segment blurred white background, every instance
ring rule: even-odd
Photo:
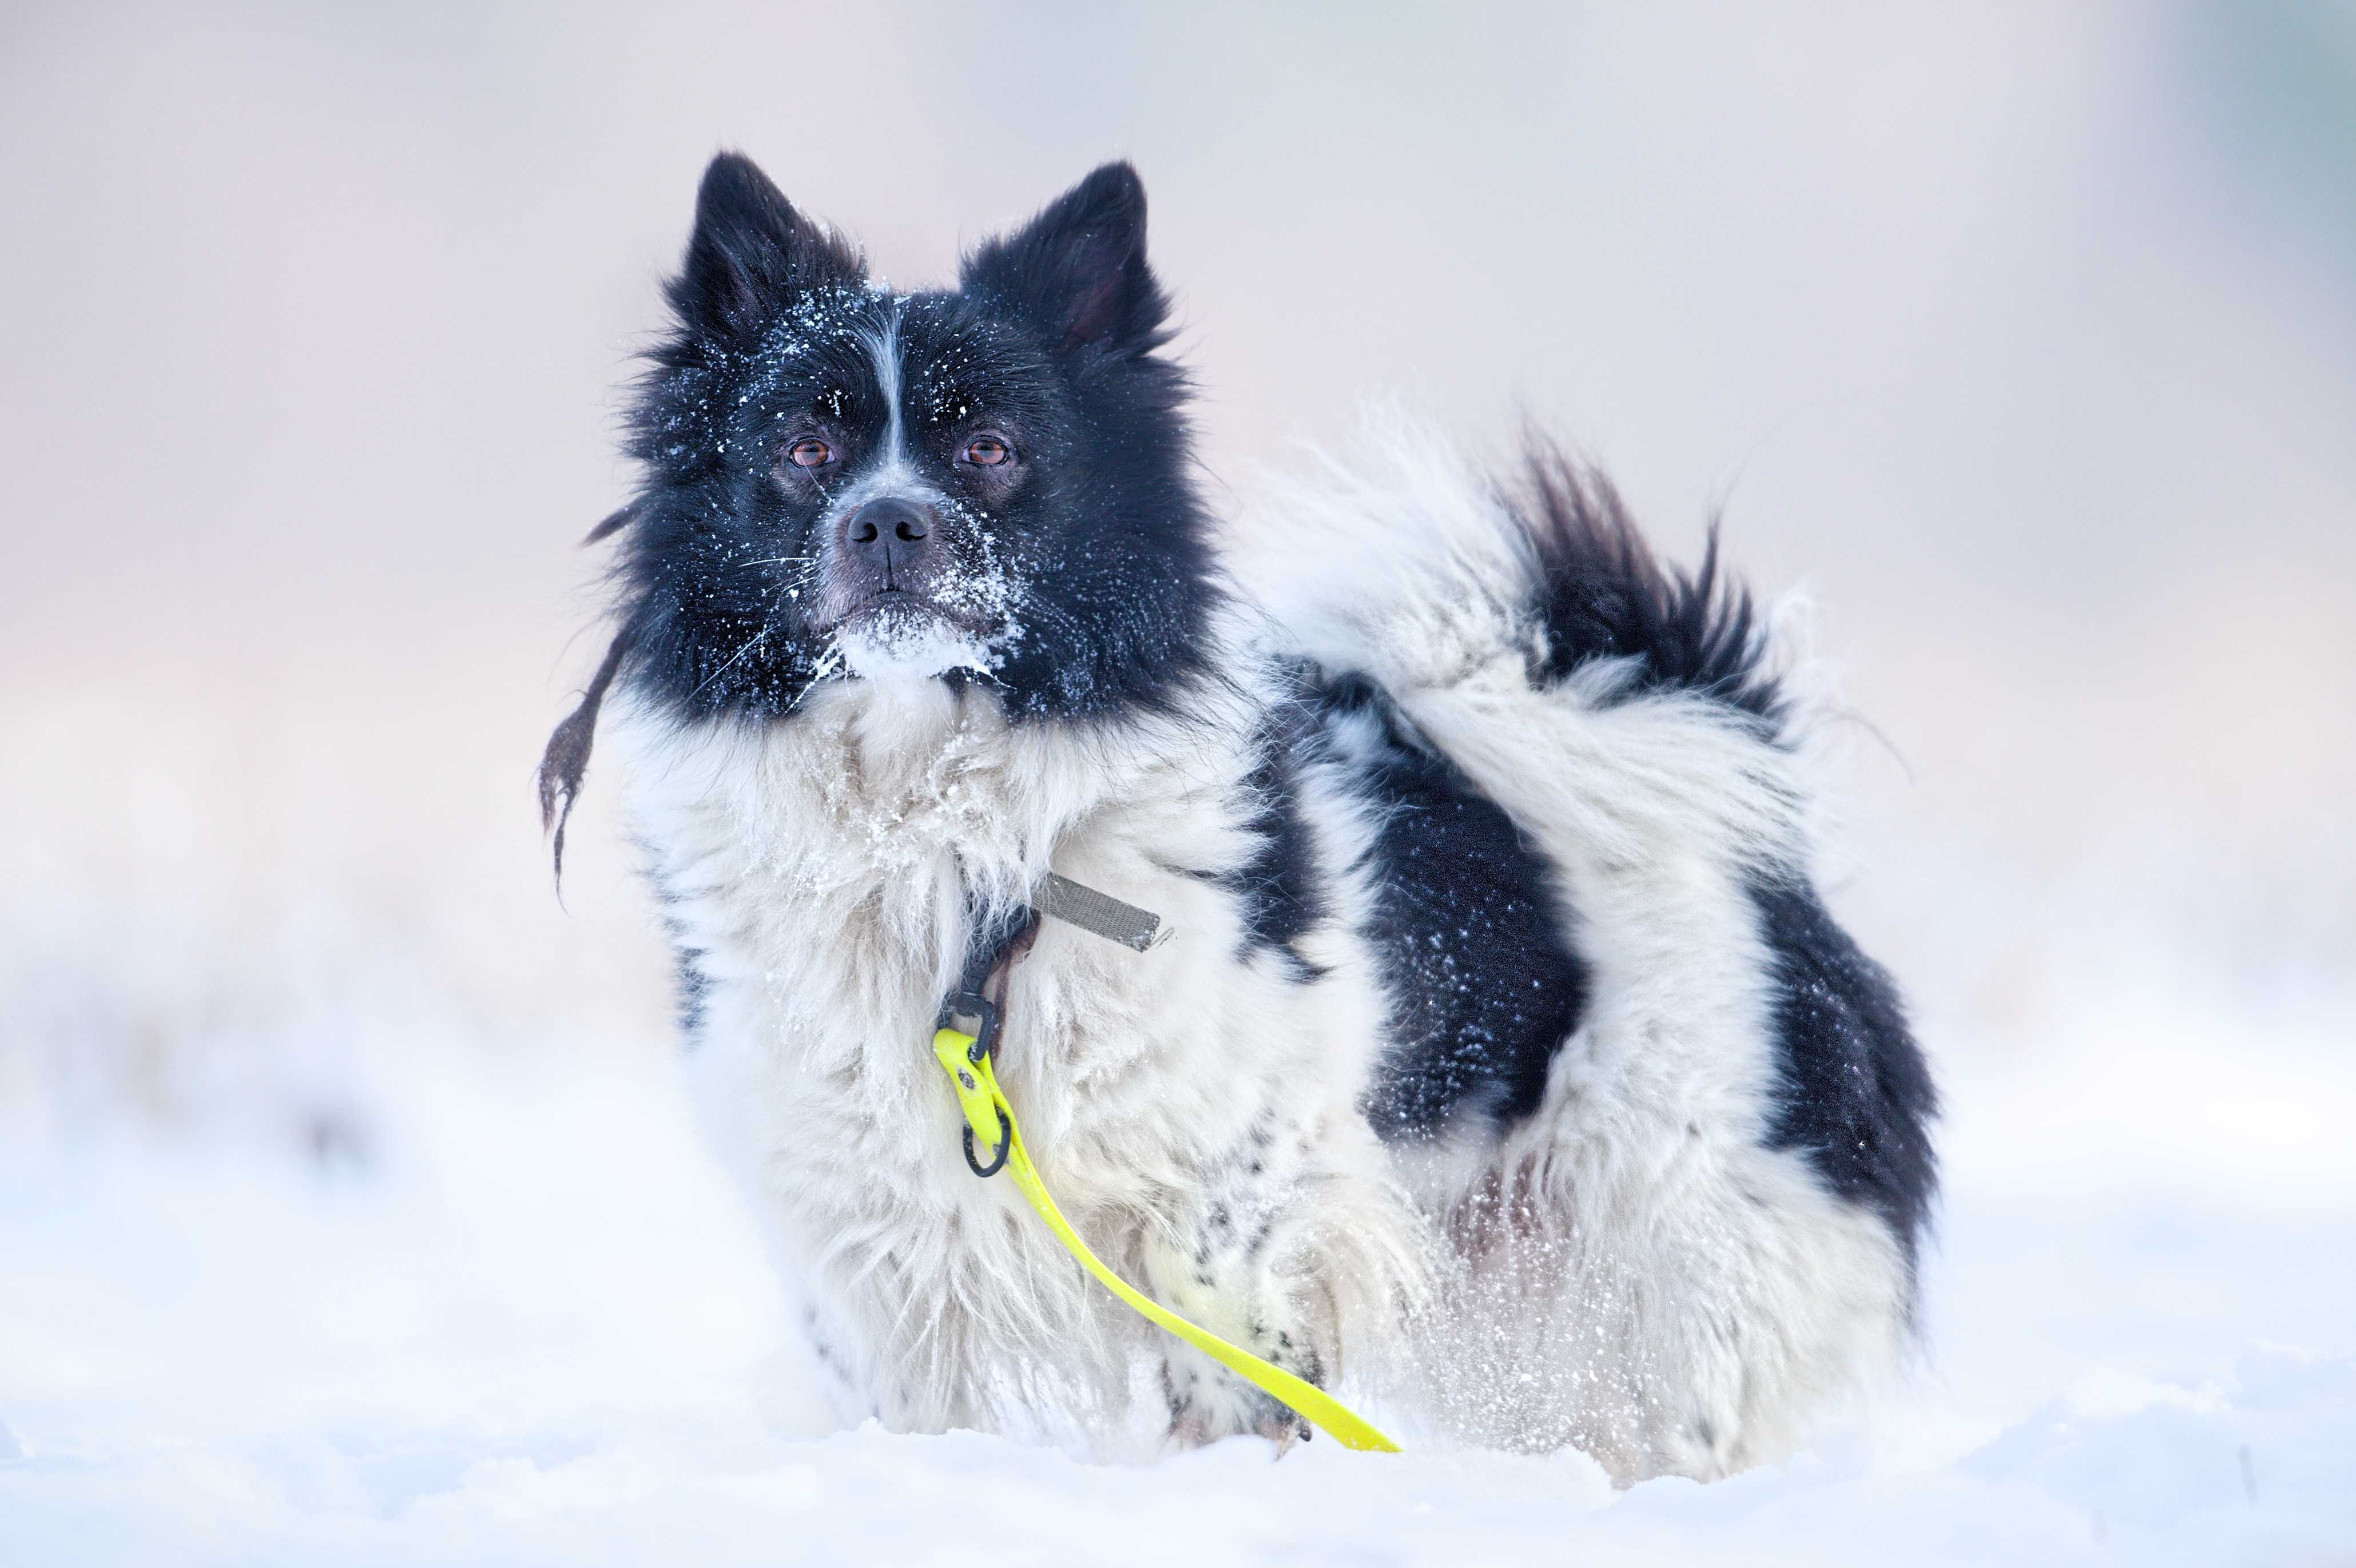
[[[2219,4],[1741,6],[14,6],[0,13],[0,1204],[51,1248],[0,1280],[18,1360],[0,1368],[0,1456],[66,1445],[91,1391],[139,1377],[59,1372],[35,1329],[142,1292],[155,1235],[186,1232],[117,1172],[204,1149],[264,1171],[433,1169],[435,1130],[480,1124],[466,1181],[583,1192],[579,1254],[632,1279],[676,1211],[602,1232],[630,1147],[566,1115],[584,1082],[665,1094],[666,961],[594,770],[559,909],[530,798],[537,749],[596,656],[597,563],[573,542],[628,492],[616,413],[712,151],[741,146],[904,286],[948,278],[960,247],[1029,212],[1107,156],[1134,158],[1151,193],[1153,257],[1179,299],[1212,472],[1234,488],[1300,442],[1337,439],[1366,394],[1404,392],[1480,448],[1506,452],[1526,412],[1601,462],[1675,555],[1723,507],[1730,557],[1763,590],[1806,582],[1860,717],[1835,903],[1908,984],[1951,1093],[1952,1247],[1932,1305],[1934,1357],[1967,1365],[1993,1300],[2040,1295],[1985,1364],[2143,1342],[2112,1307],[2140,1301],[2154,1345],[2202,1317],[2349,1354],[2356,1185],[2356,7]],[[700,1282],[772,1312],[721,1219]],[[438,1261],[472,1312],[507,1299],[475,1275],[502,1241]],[[91,1232],[126,1226],[147,1242],[111,1264]],[[637,1345],[677,1329],[667,1298],[649,1298]]]

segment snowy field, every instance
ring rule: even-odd
[[[1398,1458],[1236,1438],[1202,1452],[1102,1467],[994,1438],[825,1432],[745,1216],[695,1141],[668,1058],[632,1043],[463,1039],[386,999],[335,1030],[349,1048],[325,1054],[297,1038],[215,1055],[237,1072],[175,1085],[176,1128],[18,1114],[0,1152],[0,1563],[1291,1563],[1344,1564],[1733,1562],[2340,1563],[2356,1561],[2356,1072],[2343,1039],[2254,1036],[2152,997],[2072,1018],[2050,1051],[2005,1069],[1947,1061],[1949,1204],[1929,1277],[1926,1360],[1908,1389],[1831,1424],[1802,1458],[1708,1488],[1662,1479],[1617,1495],[1589,1461],[1455,1451],[1390,1411],[1411,1451]]]

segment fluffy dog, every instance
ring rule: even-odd
[[[1007,979],[1001,1075],[1044,1178],[1093,1246],[1164,1303],[1310,1381],[1389,1381],[1471,1441],[1590,1451],[1617,1476],[1717,1476],[1788,1450],[1812,1411],[1889,1363],[1909,1338],[1916,1254],[1933,1193],[1932,1086],[1889,980],[1830,919],[1812,886],[1808,720],[1767,628],[1708,556],[1690,577],[1658,567],[1601,481],[1543,450],[1498,484],[1404,421],[1376,428],[1361,454],[1269,497],[1226,558],[1202,497],[1137,176],[1115,163],[965,260],[954,290],[893,293],[739,155],[712,162],[631,431],[644,487],[593,536],[617,539],[618,633],[588,695],[550,742],[542,805],[570,809],[603,703],[677,958],[686,1061],[710,1127],[775,1241],[843,1413],[908,1431],[1118,1418],[1153,1367],[1178,1441],[1296,1431],[1291,1413],[1138,1320],[1083,1275],[1009,1188],[969,1172],[956,1104],[928,1049],[937,1012],[1053,873],[1159,916],[1171,939],[1141,953],[1053,918]]]

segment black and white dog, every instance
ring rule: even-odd
[[[1829,918],[1811,884],[1810,720],[1770,628],[1707,559],[1691,578],[1659,568],[1601,481],[1549,454],[1500,485],[1406,420],[1376,426],[1360,455],[1270,496],[1222,542],[1203,502],[1136,174],[1113,164],[965,261],[954,291],[894,293],[739,155],[710,165],[664,339],[634,405],[642,492],[597,532],[618,538],[619,632],[588,697],[550,742],[542,805],[570,809],[603,699],[677,955],[688,1064],[711,1126],[776,1243],[846,1413],[912,1431],[1118,1416],[1153,1362],[1180,1441],[1294,1431],[1290,1413],[1135,1318],[1084,1275],[1003,1181],[976,1180],[929,1038],[978,942],[1010,927],[1050,872],[1157,915],[1174,935],[1144,953],[1051,919],[1010,979],[1001,1074],[1046,1182],[1098,1251],[1166,1304],[1312,1381],[1384,1382],[1472,1442],[1584,1448],[1618,1476],[1718,1476],[1787,1451],[1811,1413],[1891,1360],[1909,1339],[1916,1253],[1933,1194],[1932,1087],[1889,980]]]

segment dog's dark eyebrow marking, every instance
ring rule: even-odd
[[[627,627],[616,635],[576,708],[558,724],[549,738],[536,779],[544,833],[553,828],[552,869],[561,895],[562,864],[566,824],[578,795],[594,745],[595,725],[604,697],[627,652],[633,636]],[[601,529],[616,525],[610,517]]]
[[[636,518],[640,503],[633,502],[615,511],[594,526],[580,543],[584,547],[600,542],[608,538]]]

